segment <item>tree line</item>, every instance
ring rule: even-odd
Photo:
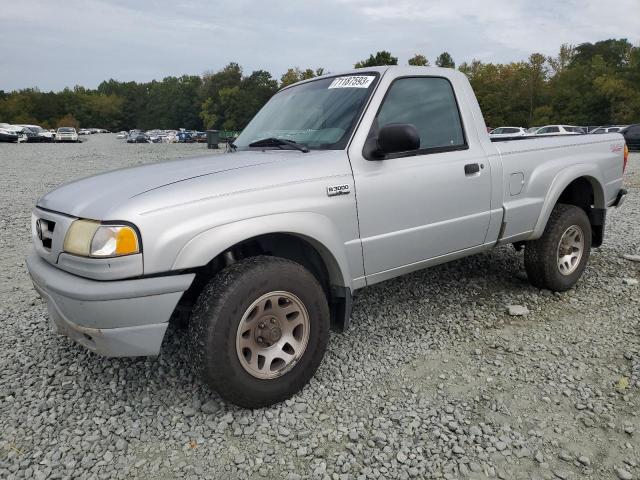
[[[210,128],[229,130],[241,130],[270,97],[282,87],[326,73],[323,68],[290,68],[278,80],[265,70],[258,70],[246,75],[239,64],[233,62],[216,72],[167,78],[141,83],[112,80],[104,81],[94,90],[78,86],[57,92],[43,92],[35,88],[8,92],[0,91],[0,122],[19,124],[38,124],[47,128],[66,126],[107,128],[111,130],[184,128],[199,130]],[[640,121],[640,48],[623,39],[610,39],[576,46],[562,45],[557,55],[550,57],[535,52],[525,61],[506,63],[488,63],[476,60],[459,64],[457,69],[469,77],[488,125],[528,126],[561,123],[581,125],[624,124]],[[398,58],[387,51],[380,51],[356,63],[355,68],[398,64]],[[435,66],[456,68],[454,60],[449,53],[444,52],[435,59]],[[429,66],[429,61],[423,54],[417,54],[408,60],[408,65]]]

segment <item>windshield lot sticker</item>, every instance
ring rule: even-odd
[[[371,83],[375,77],[373,76],[348,76],[344,77],[339,77],[335,78],[329,86],[328,89],[341,88],[368,88]]]

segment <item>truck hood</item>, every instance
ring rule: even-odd
[[[38,207],[82,218],[101,220],[109,220],[105,216],[111,211],[132,198],[153,190],[199,177],[271,163],[285,159],[291,154],[300,155],[298,151],[267,150],[265,151],[251,151],[212,155],[133,167],[113,171],[84,178],[63,185],[40,198],[37,203]]]

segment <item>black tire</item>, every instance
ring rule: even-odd
[[[592,239],[592,234],[590,222],[584,210],[573,205],[557,204],[552,211],[542,236],[536,240],[527,242],[525,248],[525,267],[530,283],[538,288],[561,292],[571,289],[581,277],[586,267],[591,249]],[[558,248],[563,234],[572,226],[578,226],[582,230],[584,245],[583,252],[576,268],[569,274],[562,274],[558,265]]]
[[[321,362],[328,342],[330,318],[327,300],[322,288],[314,276],[302,266],[289,260],[276,257],[258,256],[248,258],[231,265],[220,272],[205,286],[195,305],[189,325],[189,336],[190,352],[197,372],[208,386],[219,393],[224,399],[244,408],[258,408],[274,404],[289,398],[302,389],[314,374]],[[240,362],[236,349],[236,336],[240,322],[245,312],[255,300],[272,291],[285,291],[296,295],[304,305],[309,315],[309,337],[303,355],[292,368],[281,376],[273,379],[259,379],[247,372]]]

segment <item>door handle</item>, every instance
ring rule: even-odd
[[[480,170],[480,166],[477,162],[472,164],[468,164],[464,166],[464,169],[465,175],[470,175],[478,173]]]

